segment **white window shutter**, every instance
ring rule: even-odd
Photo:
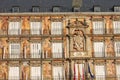
[[[42,22],[32,22],[30,23],[31,27],[31,34],[36,35],[42,34],[41,33],[41,28],[42,30],[41,23]]]
[[[113,21],[114,34],[120,34],[120,21]]]
[[[61,66],[53,66],[53,80],[63,80],[63,67]]]
[[[41,80],[42,79],[41,76],[41,67],[31,67],[31,80]]]
[[[31,58],[41,58],[41,43],[31,43]]]
[[[120,64],[116,64],[116,70],[117,80],[120,80]]]
[[[62,43],[52,43],[52,48],[53,58],[62,58],[62,51],[63,53],[62,47]]]
[[[93,33],[96,34],[104,34],[104,25],[103,21],[94,21],[93,24]]]
[[[95,68],[96,80],[105,80],[105,69],[104,65],[96,65]]]
[[[20,22],[9,22],[9,29],[8,27],[9,30],[8,31],[9,35],[19,35],[21,33],[20,28]]]
[[[114,46],[115,49],[116,57],[119,57],[120,55],[120,42],[115,42],[114,44],[115,48]]]
[[[104,43],[102,42],[94,42],[94,53],[95,57],[103,57],[104,55]]]
[[[62,34],[62,22],[52,22],[51,25],[51,34],[56,35]]]
[[[19,80],[20,78],[19,67],[9,67],[9,80]]]
[[[9,53],[10,57],[11,58],[19,58],[20,56],[20,44],[18,43],[12,43],[9,45],[9,49],[10,55]]]

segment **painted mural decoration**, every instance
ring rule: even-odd
[[[26,40],[25,39],[22,43],[23,55],[24,59],[25,58],[30,56],[30,46],[28,41]]]
[[[0,79],[5,80],[3,79],[7,79],[7,74],[8,76],[7,71],[8,71],[7,67],[7,63],[5,62],[0,62]]]
[[[8,19],[7,18],[3,18],[0,24],[2,32],[2,34],[6,34],[7,32],[8,27],[9,23],[8,25]]]
[[[44,41],[43,52],[43,53],[42,57],[45,58],[50,58],[51,56],[51,47],[50,38],[46,38]]]
[[[113,61],[107,61],[107,75],[110,76],[115,76],[115,63],[114,65]]]
[[[30,68],[27,62],[24,62],[22,66],[22,79],[27,80],[29,80],[30,72]]]
[[[0,57],[2,58],[6,58],[8,55],[8,48],[7,39],[3,38],[1,39],[0,40]]]
[[[50,18],[45,18],[44,20],[43,33],[43,34],[47,35],[50,34],[50,28],[48,20]]]
[[[83,31],[79,29],[75,29],[73,33],[74,37],[73,38],[73,50],[76,51],[84,51],[84,36]]]
[[[43,76],[45,80],[51,80],[51,75],[52,73],[51,66],[50,62],[46,62],[44,63],[43,64]]]
[[[106,56],[111,57],[115,56],[114,55],[114,44],[112,40],[111,39],[107,39],[106,41],[105,39],[106,49]]]

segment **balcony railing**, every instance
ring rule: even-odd
[[[92,34],[97,35],[110,34],[120,34],[120,29],[92,29]]]
[[[9,36],[7,35],[13,36],[11,35],[16,36],[20,35],[18,36],[22,35],[21,36],[25,35],[23,36],[27,35],[31,35],[36,36],[34,35],[38,36],[45,35],[47,34],[42,34],[42,31],[40,30],[30,30],[26,29],[28,30],[7,30],[9,31],[5,30],[0,30],[0,36]],[[50,35],[63,35],[62,31],[61,33],[57,34],[59,33],[54,34],[56,33],[52,34],[50,32]],[[59,30],[58,32],[60,32]]]
[[[54,55],[52,54],[48,55],[50,54],[44,54],[43,56],[43,53],[37,54],[39,53],[31,53],[23,54],[25,53],[13,54],[8,54],[10,53],[4,55],[0,55],[0,59],[45,59],[54,58],[52,59],[56,58],[60,58],[59,59],[65,58],[64,57],[63,53],[59,54],[61,53],[53,54],[56,55],[52,57],[51,55]]]

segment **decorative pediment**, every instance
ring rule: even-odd
[[[74,29],[74,27],[83,28],[88,27],[88,25],[85,19],[83,20],[85,21],[79,21],[77,18],[75,21],[71,22],[69,20],[68,25],[69,27],[73,27]]]

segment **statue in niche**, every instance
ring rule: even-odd
[[[110,40],[112,39],[108,39],[105,41],[106,45],[106,55],[108,56],[112,56],[110,57],[114,56],[114,48],[113,41]]]
[[[24,62],[22,68],[22,79],[25,80],[29,80],[29,75],[30,71],[29,66],[27,62]]]
[[[50,58],[51,56],[51,46],[50,39],[48,38],[46,39],[45,39],[43,48],[43,52],[42,57],[45,58]]]
[[[83,31],[79,29],[75,29],[73,33],[74,37],[73,38],[73,50],[76,51],[84,51],[84,35]]]

